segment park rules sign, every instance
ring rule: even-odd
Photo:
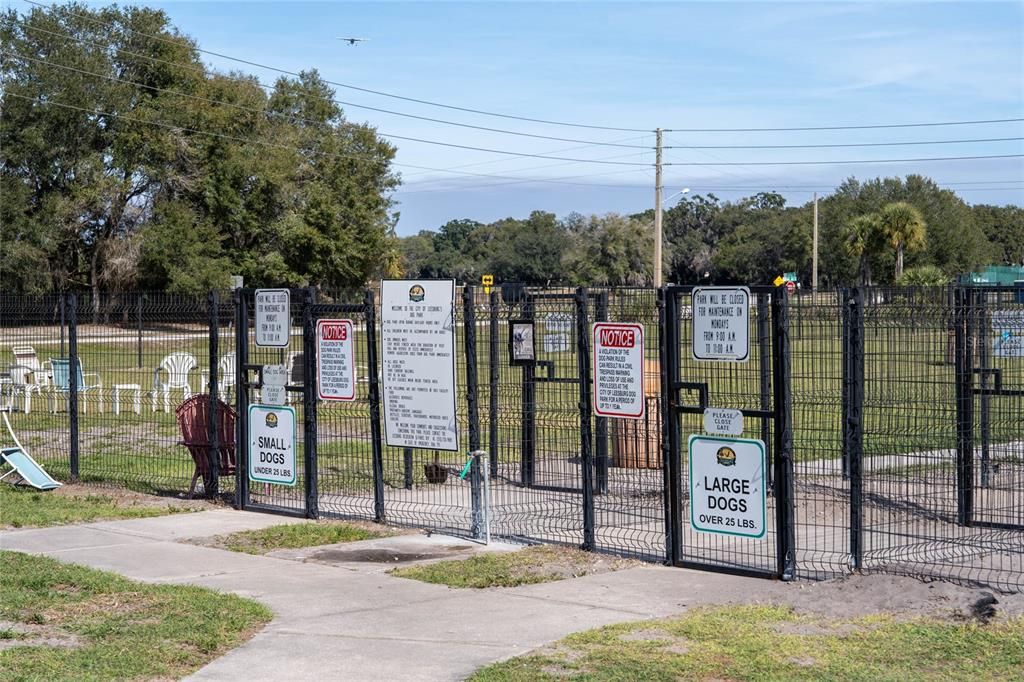
[[[295,413],[292,407],[250,404],[248,418],[249,445],[248,450],[248,471],[250,480],[266,483],[289,485],[294,485],[296,481],[296,446]]]
[[[692,355],[695,360],[729,361],[744,362],[749,359],[749,325],[750,293],[747,287],[698,287],[692,291]]]
[[[765,448],[763,441],[752,439],[726,438],[712,436],[692,435],[689,441],[690,523],[695,530],[705,533],[731,535],[752,538],[764,538],[766,529]]]
[[[599,416],[635,419],[642,419],[644,415],[645,399],[643,387],[644,355],[644,328],[638,324],[606,323],[594,323],[593,328],[594,412]]]

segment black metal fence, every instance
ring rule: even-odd
[[[0,297],[0,404],[11,409],[10,422],[29,453],[59,479],[124,485],[156,494],[185,495],[197,470],[175,411],[191,393],[208,395],[208,438],[201,444],[211,455],[197,489],[230,498],[240,507],[307,516],[374,519],[468,535],[480,534],[481,463],[467,463],[469,450],[488,452],[491,533],[511,539],[562,543],[659,561],[780,576],[827,577],[859,569],[968,581],[1016,591],[1024,587],[1024,302],[1018,289],[990,287],[845,290],[793,296],[752,286],[749,362],[709,363],[692,360],[689,289],[509,289],[503,292],[459,287],[453,318],[457,356],[459,453],[388,447],[382,435],[379,316],[377,293],[292,290],[288,346],[275,349],[255,347],[251,289],[192,297],[152,293]],[[685,438],[702,432],[701,414],[705,406],[740,408],[747,416],[744,436],[766,443],[769,529],[763,539],[735,539],[701,532],[690,524]],[[590,324],[601,321],[638,323],[644,325],[644,419],[627,421],[593,414]],[[295,486],[250,482],[246,474],[246,410],[260,400],[265,365],[285,365],[299,448]],[[353,325],[356,353],[356,395],[350,403],[317,400],[313,333],[318,319],[347,319]],[[526,364],[510,359],[510,326],[525,321],[534,329],[536,357]],[[237,469],[229,476],[214,425],[227,410],[235,432]]]

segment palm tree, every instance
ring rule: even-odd
[[[879,249],[881,237],[878,214],[873,213],[857,216],[847,224],[843,239],[846,250],[849,255],[857,257],[859,261],[859,276],[861,285],[870,285],[871,277],[870,258]]]
[[[918,250],[924,246],[925,240],[926,225],[923,216],[917,208],[906,202],[896,202],[885,205],[879,214],[879,225],[882,233],[896,251],[895,280],[899,279],[904,269],[904,252]]]

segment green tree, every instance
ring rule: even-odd
[[[653,275],[651,256],[653,248],[653,236],[648,223],[641,219],[612,214],[585,218],[577,214],[567,218],[563,223],[569,236],[569,243],[563,262],[566,275],[573,284],[586,285],[631,286],[650,285]]]
[[[994,262],[1006,265],[1024,265],[1024,208],[1012,206],[974,205],[971,209],[975,221],[993,246],[992,258]]]
[[[862,285],[870,285],[872,281],[872,275],[871,260],[882,244],[883,236],[879,222],[878,214],[872,213],[864,215],[857,216],[850,220],[843,235],[844,252],[857,259],[859,280]]]
[[[894,280],[898,281],[903,273],[904,267],[904,251],[916,251],[924,247],[925,243],[926,225],[920,211],[907,202],[894,202],[884,206],[878,214],[878,227],[889,243],[896,250],[896,258]]]

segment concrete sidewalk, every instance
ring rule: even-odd
[[[202,537],[301,521],[224,509],[190,514],[0,533],[0,548],[33,553],[111,571],[142,581],[199,585],[256,599],[275,611],[275,619],[249,642],[208,665],[189,678],[197,680],[285,680],[322,678],[345,680],[461,680],[481,666],[529,651],[573,632],[612,623],[676,614],[695,604],[729,602],[765,590],[764,580],[653,566],[510,589],[458,590],[387,576],[380,565],[361,568],[356,564],[329,565],[305,562],[302,552],[283,552],[276,556],[253,556],[177,542],[184,538]],[[403,536],[442,547],[455,541],[436,536]]]

